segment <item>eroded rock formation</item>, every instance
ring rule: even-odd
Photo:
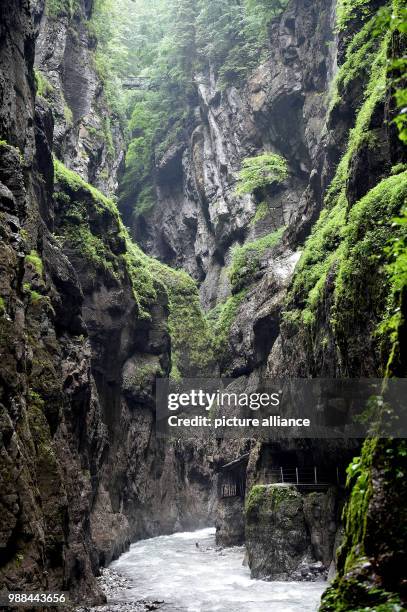
[[[133,216],[127,201],[121,210],[133,236],[149,255],[190,273],[199,283],[201,300],[214,331],[215,341],[201,310],[196,287],[188,277],[148,258],[132,241],[111,199],[120,180],[124,142],[119,120],[110,107],[94,62],[95,38],[89,27],[92,0],[70,3],[18,0],[12,4],[0,0],[0,163],[1,265],[0,296],[1,392],[0,396],[1,478],[0,577],[7,588],[69,590],[75,600],[102,601],[94,576],[99,566],[121,552],[131,539],[207,524],[213,511],[212,470],[250,449],[247,477],[248,490],[261,484],[266,495],[247,508],[249,559],[255,576],[305,577],[315,560],[326,569],[339,540],[336,509],[330,494],[301,496],[294,488],[270,485],[270,469],[289,455],[301,464],[320,462],[347,464],[356,449],[350,444],[297,441],[255,445],[248,441],[169,444],[156,439],[154,431],[154,381],[157,376],[189,375],[222,373],[236,377],[241,388],[254,388],[266,377],[349,377],[405,374],[405,289],[398,289],[385,255],[406,195],[405,153],[394,124],[393,84],[385,63],[392,52],[403,57],[403,37],[395,29],[389,36],[390,13],[384,1],[363,2],[336,32],[334,2],[292,0],[268,28],[270,56],[242,82],[221,89],[212,68],[194,76],[195,106],[190,130],[160,155],[151,178],[156,199],[149,211]],[[350,500],[345,508],[345,540],[338,559],[338,577],[323,601],[324,611],[399,601],[406,563],[400,526],[405,518],[405,486],[399,476],[407,452],[402,442],[368,442],[352,469]],[[238,196],[235,183],[243,160],[268,150],[287,159],[288,176],[260,192]],[[243,499],[222,504],[218,528],[226,544],[241,542],[244,523]],[[292,555],[282,551],[288,532]]]
[[[196,289],[180,275],[156,266],[156,276],[149,272],[150,261],[130,242],[114,204],[88,182],[110,193],[115,189],[122,151],[122,138],[118,124],[109,129],[110,141],[100,133],[107,119],[107,103],[92,60],[92,42],[86,22],[92,3],[79,3],[72,13],[65,9],[52,16],[44,3],[19,2],[14,6],[1,2],[1,129],[0,156],[2,249],[1,260],[1,506],[2,512],[0,552],[2,585],[30,590],[69,590],[74,600],[99,602],[104,598],[94,580],[99,564],[107,563],[135,538],[207,524],[211,512],[209,451],[192,445],[170,445],[155,438],[153,379],[169,373],[171,360],[168,328],[170,284],[172,299],[197,303]],[[191,324],[203,325],[197,304]],[[38,72],[34,74],[35,41]]]
[[[285,484],[259,485],[252,488],[246,502],[246,544],[248,555],[248,563],[253,577],[277,580],[314,580],[326,578],[334,555],[335,536],[340,520],[340,516],[337,492],[333,488],[325,492],[314,492],[302,494],[295,485]]]

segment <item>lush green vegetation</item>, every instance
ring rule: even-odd
[[[116,205],[112,200],[108,198],[97,189],[85,181],[76,173],[65,166],[62,162],[55,158],[54,159],[55,181],[61,185],[68,187],[71,192],[77,193],[82,190],[90,194],[97,208],[101,211],[105,208],[109,210],[117,219],[119,216]]]
[[[262,201],[257,205],[255,214],[251,220],[251,225],[254,225],[260,222],[268,216],[270,211],[269,210],[269,206],[267,202],[266,201]]]
[[[255,273],[259,270],[262,257],[268,249],[271,249],[279,243],[286,227],[282,227],[272,233],[250,242],[245,243],[243,246],[234,248],[232,252],[232,261],[228,271],[232,286],[233,292],[237,292],[244,286],[248,284],[253,280]]]
[[[369,439],[365,442],[360,456],[354,458],[347,471],[347,487],[349,491],[349,498],[343,512],[345,531],[344,541],[338,552],[338,565],[339,573],[322,597],[321,612],[347,612],[351,610],[358,612],[401,612],[404,608],[399,596],[380,587],[380,581],[376,583],[366,578],[363,568],[367,566],[370,551],[375,547],[379,533],[381,542],[386,542],[387,550],[402,550],[405,542],[405,529],[402,518],[394,530],[383,515],[388,511],[383,508],[383,496],[390,501],[388,508],[392,513],[403,512],[406,491],[405,482],[405,472],[402,468],[407,454],[406,440]],[[381,497],[380,503],[373,498],[379,489]],[[373,469],[378,474],[373,482]],[[402,573],[402,569],[394,568],[396,572]],[[380,466],[380,472],[376,469]]]
[[[310,323],[309,337],[315,350],[320,340],[312,330],[318,316],[320,321],[329,300],[330,318],[327,323],[344,366],[352,357],[353,348],[362,337],[376,337],[382,344],[383,374],[389,377],[400,371],[400,334],[405,333],[402,307],[407,283],[407,175],[404,163],[382,168],[383,178],[358,201],[351,201],[348,180],[352,171],[352,162],[356,153],[377,147],[374,115],[394,88],[396,104],[400,108],[405,102],[404,93],[398,94],[401,85],[400,69],[403,62],[391,56],[396,48],[393,37],[403,33],[400,4],[397,0],[374,15],[374,3],[342,1],[338,5],[338,29],[345,29],[351,20],[363,18],[364,25],[361,31],[349,41],[345,64],[341,67],[336,80],[337,89],[333,106],[340,104],[342,95],[359,78],[359,84],[366,82],[365,92],[348,145],[326,199],[326,207],[306,244],[290,298],[290,307],[283,316],[284,325],[298,325],[299,320]],[[339,551],[338,576],[323,596],[321,608],[324,612],[355,610],[360,611],[395,612],[403,609],[399,596],[385,591],[367,578],[365,570],[368,557],[380,557],[378,540],[386,543],[387,551],[394,551],[396,561],[392,572],[397,573],[397,551],[402,549],[406,531],[393,526],[403,523],[402,512],[406,491],[404,463],[407,452],[405,441],[371,439],[364,443],[360,457],[355,458],[348,469],[349,498],[344,510],[345,535],[343,544]],[[405,139],[403,118],[396,120],[401,140]],[[385,522],[390,512],[392,521]],[[380,574],[380,562],[375,573]]]
[[[407,92],[406,81],[407,59],[404,55],[403,57],[391,58],[389,69],[389,75],[392,83],[397,110],[397,114],[394,120],[399,132],[399,138],[407,145]],[[398,0],[393,0],[393,10],[391,24],[391,29],[394,36],[406,38],[407,32],[407,9],[404,4]]]
[[[372,10],[370,0],[338,0],[336,11],[337,15],[337,26],[338,30],[344,30],[348,24],[352,19],[371,16]]]
[[[386,7],[366,20],[365,24],[349,43],[344,64],[340,68],[336,80],[337,91],[334,95],[334,105],[340,103],[342,92],[357,79],[366,82],[364,98],[349,136],[349,142],[326,197],[325,207],[305,246],[288,300],[289,307],[283,315],[283,322],[298,326],[300,319],[312,328],[323,302],[328,279],[335,279],[330,321],[331,331],[337,344],[349,356],[353,352],[348,340],[349,330],[353,329],[356,337],[366,323],[363,313],[369,311],[372,321],[376,321],[384,352],[389,354],[389,347],[396,338],[402,320],[399,307],[399,299],[402,284],[405,280],[405,234],[404,215],[400,215],[407,197],[406,173],[403,164],[387,169],[389,175],[358,202],[350,203],[348,199],[347,183],[353,157],[360,148],[373,149],[377,146],[375,129],[371,128],[373,113],[385,98],[387,83],[394,77],[389,72],[390,10]],[[392,27],[398,27],[393,12]]]
[[[325,207],[313,229],[311,236],[307,241],[300,261],[297,267],[296,273],[288,301],[301,310],[304,323],[313,323],[316,311],[321,301],[328,273],[338,267],[339,263],[349,251],[344,243],[351,240],[351,226],[358,222],[354,216],[349,219],[349,203],[347,197],[347,181],[349,174],[351,161],[356,150],[362,146],[375,148],[375,132],[371,128],[371,118],[377,106],[385,98],[387,71],[387,52],[389,37],[386,22],[379,22],[380,28],[373,29],[372,22],[377,23],[375,15],[363,28],[360,41],[374,33],[376,38],[374,54],[370,57],[370,69],[363,102],[357,115],[354,128],[350,132],[348,145],[344,155],[337,168],[336,173],[325,198]],[[347,84],[347,76],[353,63],[352,78],[364,78],[366,68],[364,55],[359,56],[360,44],[353,41],[350,45],[345,63],[340,69],[336,82],[337,92],[334,98],[338,101],[342,90]],[[387,238],[390,234],[391,218],[385,217],[379,222],[387,224]],[[359,58],[359,62],[353,58],[352,53]],[[393,214],[397,211],[393,208]]]
[[[197,286],[193,279],[185,272],[173,269],[155,259],[148,256],[135,244],[131,241],[126,232],[126,250],[125,259],[132,281],[137,301],[143,305],[143,316],[150,317],[149,310],[153,303],[157,301],[159,292],[166,293],[168,297],[169,314],[168,327],[172,342],[172,367],[171,376],[175,378],[182,375],[203,375],[214,360],[212,336],[210,328],[201,308]]]
[[[79,8],[79,4],[78,0],[46,0],[45,6],[47,15],[51,17],[57,17],[65,14],[72,17]]]
[[[398,236],[394,237],[386,250],[390,262],[387,267],[387,273],[389,274],[391,282],[391,292],[388,297],[388,303],[385,317],[379,326],[378,330],[385,343],[387,342],[387,352],[388,356],[387,371],[388,376],[392,374],[394,363],[398,362],[399,344],[399,333],[404,323],[401,306],[401,301],[403,292],[407,286],[407,207],[404,207],[400,216],[393,219],[394,227],[400,230]]]
[[[236,84],[267,55],[267,28],[272,19],[278,15],[287,5],[287,0],[247,0],[230,2],[226,0],[199,0],[196,21],[196,43],[197,57],[202,67],[209,60],[211,64],[218,72],[220,87],[225,86],[231,83]]]
[[[266,485],[254,485],[250,490],[246,498],[245,503],[245,511],[247,515],[256,513],[259,507],[264,501],[269,490]]]
[[[142,251],[131,239],[122,223],[117,210],[116,204],[55,159],[56,194],[62,222],[62,239],[66,249],[73,251],[92,268],[94,279],[98,277],[125,284],[130,279],[134,297],[138,307],[138,316],[142,319],[150,319],[152,306],[160,302],[164,305],[168,299],[169,310],[168,328],[172,341],[172,376],[203,374],[214,360],[211,330],[201,308],[196,283],[184,272],[175,270],[146,255]],[[33,265],[38,266],[38,257],[32,252],[27,258]]]
[[[225,365],[228,352],[229,338],[232,325],[235,320],[241,304],[248,290],[244,289],[238,293],[231,296],[224,302],[218,305],[207,314],[207,319],[213,332],[215,353],[218,360],[221,364]]]
[[[401,233],[396,231],[403,224],[403,217],[394,223],[394,219],[407,199],[407,172],[384,179],[355,205],[350,212],[346,234],[344,251],[338,267],[335,291],[335,301],[333,317],[333,328],[338,335],[348,329],[354,317],[353,312],[364,307],[369,308],[373,317],[378,321],[382,320],[379,328],[385,336],[394,328],[395,322],[394,316],[398,319],[398,305],[392,296],[398,295],[403,282],[406,280],[407,272],[404,268],[405,261],[404,254],[406,232]],[[391,255],[394,259],[388,267],[389,241],[392,241]],[[383,304],[387,305],[387,310],[383,309]]]
[[[180,143],[193,122],[193,109],[197,104],[196,75],[209,70],[209,64],[217,76],[219,88],[223,88],[231,83],[235,85],[267,55],[267,26],[286,6],[288,0],[174,0],[152,0],[148,3],[140,0],[96,0],[90,27],[99,40],[95,58],[97,68],[104,82],[110,105],[123,120],[130,141],[126,158],[126,170],[120,195],[123,207],[138,214],[148,211],[154,203],[154,172],[156,163],[173,143]],[[135,76],[146,85],[130,93],[123,92],[122,81]]]
[[[212,332],[207,320],[203,315],[196,284],[188,274],[182,271],[178,271],[150,259],[150,264],[153,275],[161,281],[165,287],[169,298],[169,330],[172,340],[172,367],[171,376],[175,378],[182,375],[206,376],[212,373],[215,360]]]
[[[267,152],[262,154],[243,160],[242,167],[238,175],[236,191],[238,195],[248,194],[272,185],[282,183],[286,178],[288,174],[287,162],[284,158],[277,154]]]
[[[31,252],[27,255],[25,259],[26,263],[30,264],[40,276],[42,275],[43,271],[43,264],[42,260],[36,250],[31,250]]]
[[[34,74],[35,74],[36,89],[37,95],[44,97],[48,95],[53,92],[53,88],[47,79],[40,70],[35,70]]]
[[[297,503],[300,497],[298,491],[290,487],[285,487],[265,485],[254,485],[250,490],[245,503],[245,511],[248,518],[255,521],[259,519],[262,514],[268,515],[271,512],[275,512],[281,504],[285,504],[290,505],[291,502]]]

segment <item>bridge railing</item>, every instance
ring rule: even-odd
[[[271,469],[267,474],[271,478],[271,482],[304,485],[331,485],[335,484],[340,485],[344,479],[340,469],[338,467],[329,471],[323,468],[317,466],[309,467],[291,467],[280,466],[280,467]]]
[[[315,488],[320,490],[335,485],[341,486],[346,481],[343,472],[339,467],[329,470],[316,466],[310,467],[293,467],[279,466],[268,471],[266,477],[270,484],[282,483],[283,484],[292,484],[311,489]],[[237,479],[229,478],[226,482],[220,483],[219,492],[221,498],[241,496],[239,497],[244,497],[245,493],[245,481],[240,478]]]

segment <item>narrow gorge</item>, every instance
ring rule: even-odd
[[[232,390],[254,392],[274,380],[331,380],[407,378],[407,189],[406,6],[397,0],[0,0],[0,592],[67,592],[74,605],[96,606],[107,601],[99,576],[102,567],[135,568],[139,587],[155,571],[138,553],[130,544],[153,537],[146,550],[161,557],[187,556],[195,537],[177,540],[185,532],[197,530],[196,549],[209,550],[207,565],[226,572],[229,563],[243,585],[234,547],[215,558],[208,529],[215,526],[217,547],[245,546],[245,561],[260,603],[262,585],[312,583],[320,612],[400,612],[406,605],[407,446],[405,438],[281,438],[201,436],[163,438],[156,433],[156,380],[227,379]],[[303,593],[293,608],[243,602],[236,610],[301,610]],[[196,610],[228,610],[205,603]],[[392,413],[383,411],[380,419],[391,421]]]

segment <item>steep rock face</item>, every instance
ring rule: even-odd
[[[293,485],[273,484],[257,486],[251,489],[246,502],[246,542],[248,561],[252,577],[276,580],[309,580],[322,579],[326,575],[332,559],[338,518],[336,506],[336,495],[334,488],[326,493],[312,493],[303,496]]]
[[[82,294],[72,267],[47,229],[53,214],[48,188],[52,183],[49,131],[45,129],[52,121],[43,108],[34,116],[34,38],[29,3],[22,0],[11,8],[7,3],[0,4],[1,20],[1,128],[0,163],[2,233],[1,250],[1,352],[2,356],[1,389],[1,582],[11,590],[17,583],[25,590],[70,590],[74,596],[102,602],[103,596],[92,578],[96,567],[96,553],[90,535],[89,516],[105,441],[98,403],[90,370],[90,349],[81,312]],[[37,151],[43,151],[41,161],[36,157]]]
[[[243,544],[245,540],[245,528],[243,508],[243,500],[239,497],[227,497],[218,501],[215,524],[216,528],[216,544],[227,547],[232,546],[238,546]]]
[[[134,226],[135,235],[146,250],[168,263],[188,270],[201,284],[201,295],[204,305],[209,308],[223,301],[231,290],[225,267],[230,261],[232,247],[265,235],[289,223],[292,213],[297,209],[316,155],[325,113],[324,98],[333,68],[334,59],[325,41],[332,38],[332,6],[316,2],[293,2],[270,29],[270,60],[258,68],[244,85],[238,89],[233,87],[220,92],[212,75],[195,75],[199,106],[195,111],[196,123],[188,143],[172,147],[158,163],[156,188],[157,202],[152,211],[138,216]],[[236,196],[236,176],[243,159],[262,150],[271,150],[287,158],[290,170],[289,180],[267,197],[267,208],[259,221],[255,217],[257,202],[251,195]],[[286,120],[286,110],[290,109],[290,121]]]
[[[148,250],[164,260],[187,268],[201,283],[201,297],[207,309],[217,305],[211,315],[220,345],[221,371],[242,377],[249,387],[263,377],[344,377],[377,376],[405,372],[401,355],[405,357],[404,324],[397,313],[404,312],[405,297],[399,295],[388,267],[390,257],[386,254],[393,237],[392,218],[399,216],[406,197],[405,153],[393,123],[394,103],[387,59],[396,52],[401,57],[406,43],[400,33],[388,35],[390,7],[385,2],[373,1],[357,5],[340,3],[341,25],[336,40],[333,34],[334,5],[292,2],[270,30],[274,64],[261,66],[239,90],[232,88],[220,94],[211,75],[196,76],[200,104],[189,141],[172,147],[157,166],[157,202],[152,211],[139,215],[132,229]],[[394,526],[403,523],[404,489],[391,486],[391,475],[403,464],[404,446],[394,442],[365,447],[361,460],[355,461],[356,476],[347,483],[353,490],[347,513],[344,551],[338,560],[339,577],[323,604],[327,611],[386,602],[386,590],[400,592],[403,586],[401,545]],[[277,189],[267,195],[265,208],[257,215],[255,197],[236,198],[234,184],[242,159],[268,148],[286,156],[292,175]],[[323,460],[328,456],[347,461],[353,448],[301,442],[282,444],[280,450]],[[269,247],[254,241],[284,224],[289,225],[280,243]],[[254,482],[263,482],[257,469],[269,459],[267,444],[253,450],[255,456]],[[323,99],[335,68],[335,54],[339,66],[323,131],[326,108]],[[388,544],[380,537],[374,513],[383,505]],[[237,260],[230,249],[244,241],[248,247]],[[281,260],[290,263],[285,274],[277,275]],[[234,259],[243,271],[233,281]],[[297,253],[312,230],[300,260]],[[400,5],[395,1],[391,8],[396,16]],[[335,41],[328,49],[326,39]]]
[[[315,558],[322,563],[325,568],[328,569],[333,560],[334,554],[338,546],[337,535],[337,530],[340,519],[340,514],[341,503],[338,504],[338,495],[336,490],[332,488],[325,493],[317,492],[312,492],[304,497],[303,511],[310,536],[311,544]]]
[[[63,10],[51,16],[46,5],[40,20],[37,61],[39,69],[53,82],[53,91],[46,97],[56,118],[56,153],[67,165],[56,162],[56,190],[55,231],[63,241],[62,247],[76,271],[84,296],[82,312],[90,338],[92,353],[92,368],[107,434],[105,461],[99,475],[100,484],[92,512],[92,535],[98,548],[100,563],[107,563],[134,539],[207,524],[211,509],[209,500],[211,471],[203,448],[186,447],[182,449],[155,438],[154,404],[154,377],[168,375],[171,364],[168,324],[175,329],[172,362],[186,374],[181,356],[184,350],[188,368],[193,368],[194,356],[205,339],[199,308],[193,309],[196,289],[179,274],[148,260],[131,242],[119,218],[114,204],[90,186],[89,181],[103,185],[107,191],[115,186],[118,167],[122,154],[120,132],[114,142],[117,152],[105,151],[110,142],[106,134],[100,136],[100,126],[111,129],[115,120],[106,100],[94,64],[87,9],[79,4],[72,14]],[[190,332],[185,322],[177,319],[177,311],[183,312],[188,300],[189,316],[197,335],[187,339],[188,348],[183,342],[181,334]],[[58,103],[67,103],[71,95],[72,124],[59,117]],[[57,31],[62,46],[52,44]],[[91,159],[82,153],[88,148],[95,156]],[[99,181],[101,175],[107,175],[111,183]]]
[[[268,485],[270,486],[253,488],[247,501],[246,545],[248,554],[248,561],[252,577],[259,578],[289,579],[309,552],[309,543],[306,536],[306,528],[304,516],[302,510],[302,498],[295,488],[288,485]]]
[[[405,175],[401,172],[392,177],[392,168],[405,161],[405,154],[392,121],[392,105],[386,90],[388,86],[385,64],[388,51],[385,26],[375,31],[377,3],[370,3],[369,20],[356,13],[350,27],[358,31],[358,37],[352,43],[344,32],[340,33],[340,66],[335,85],[335,91],[327,121],[327,132],[317,157],[318,163],[312,172],[304,203],[286,236],[289,242],[297,241],[323,202],[324,209],[304,250],[286,300],[280,328],[281,332],[270,352],[267,365],[267,375],[344,377],[377,376],[384,372],[380,334],[376,333],[379,322],[386,316],[387,296],[391,288],[384,257],[375,260],[375,253],[386,247],[386,242],[391,236],[390,219],[400,211],[404,199]],[[314,195],[317,176],[322,200]],[[364,51],[364,61],[359,62],[357,56]],[[330,175],[331,183],[320,181]],[[367,70],[367,64],[373,65],[372,71]]]
[[[114,191],[123,152],[123,141],[117,118],[109,106],[95,64],[95,39],[90,34],[92,5],[80,2],[69,8],[62,3],[58,10],[51,12],[51,3],[39,4],[35,15],[38,28],[36,65],[40,73],[49,83],[43,92],[55,119],[54,145],[56,156],[65,163],[56,162],[55,213],[55,232],[62,241],[62,249],[74,266],[84,297],[82,313],[90,338],[92,371],[102,412],[102,421],[107,428],[103,468],[98,473],[99,488],[95,497],[91,520],[92,536],[97,547],[100,563],[107,563],[134,539],[207,524],[211,510],[210,491],[211,471],[203,448],[179,448],[155,439],[154,402],[154,377],[168,375],[171,364],[168,325],[175,330],[171,363],[186,374],[194,363],[194,357],[205,341],[205,332],[194,285],[182,276],[147,259],[131,242],[119,218],[114,204],[94,188],[90,183],[109,193]],[[178,321],[176,310],[184,310],[188,301],[190,324],[197,333],[185,342],[182,335],[191,331],[184,321]],[[185,367],[181,358],[183,351],[188,362]]]
[[[35,61],[39,95],[46,98],[52,109],[55,123],[54,136],[54,150],[57,156],[87,181],[108,194],[113,194],[117,187],[117,174],[122,162],[124,141],[118,116],[110,109],[106,99],[102,81],[97,70],[96,50],[97,41],[93,33],[91,20],[93,3],[82,0],[73,3],[38,0],[33,7],[33,11],[36,34],[36,56]]]
[[[0,314],[2,354],[1,391],[1,580],[8,589],[18,584],[26,590],[68,590],[74,600],[101,602],[103,597],[93,578],[99,566],[121,552],[131,539],[208,524],[211,474],[208,449],[156,440],[155,433],[153,384],[155,376],[168,374],[171,363],[168,318],[173,329],[186,324],[178,320],[172,304],[190,304],[190,327],[197,330],[196,342],[189,340],[188,350],[197,356],[207,333],[198,302],[197,291],[191,280],[148,259],[128,238],[114,203],[83,179],[91,179],[108,190],[114,188],[117,168],[92,139],[89,148],[97,151],[97,160],[80,154],[86,142],[85,123],[102,121],[107,104],[92,68],[85,19],[90,13],[90,4],[75,3],[78,12],[71,14],[65,10],[52,17],[41,1],[34,7],[22,1],[12,8],[1,3],[1,133],[0,150],[2,261]],[[38,73],[33,72],[35,32],[30,8],[40,23]],[[73,102],[80,56],[84,63],[80,90],[84,96],[77,107]],[[61,114],[61,105],[72,95],[73,116]],[[51,157],[53,151],[83,176]],[[181,336],[175,348],[181,353],[185,342]],[[35,84],[40,91],[34,111]],[[109,173],[109,181],[99,180],[101,173]],[[68,42],[75,32],[80,36]],[[178,366],[186,373],[181,359]]]
[[[387,59],[403,53],[405,42],[397,29],[397,4],[384,8],[385,3],[367,3],[367,13],[355,11],[348,16],[347,30],[359,33],[353,40],[342,29],[336,90],[327,124],[328,130],[319,160],[334,179],[324,194],[324,209],[305,248],[286,301],[280,333],[269,355],[267,375],[344,377],[405,375],[403,319],[390,313],[403,312],[405,289],[395,281],[389,264],[398,254],[389,255],[391,242],[399,235],[391,221],[403,211],[406,196],[405,149],[399,139],[394,123],[393,83],[387,69]],[[394,473],[404,473],[404,441],[366,441],[359,457],[352,462],[348,479],[349,501],[344,512],[345,526],[344,543],[338,555],[338,577],[323,599],[322,610],[345,610],[391,604],[400,605],[404,596],[405,558],[401,541],[402,535],[397,527],[405,522],[405,488],[395,485]],[[313,218],[317,202],[312,183],[297,223],[287,235],[296,241]],[[393,33],[388,30],[390,10],[395,24]],[[344,147],[344,137],[348,132],[350,141]]]

